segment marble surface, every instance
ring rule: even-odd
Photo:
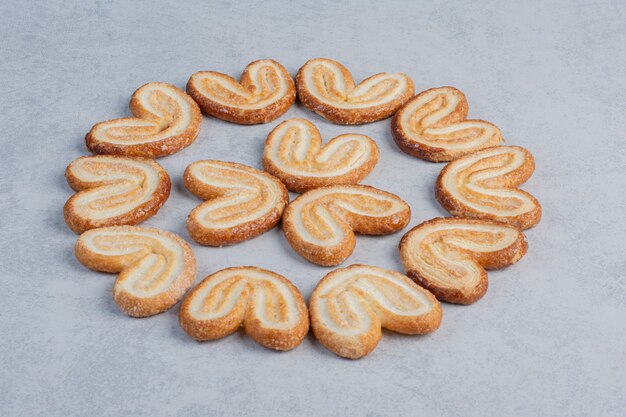
[[[170,4],[148,1],[3,1],[0,5],[0,96],[1,110],[0,247],[0,416],[190,416],[268,415],[333,416],[626,416],[626,220],[626,141],[623,134],[626,111],[626,8],[621,1],[413,2],[266,1],[261,3],[189,1]],[[480,302],[468,307],[445,305],[441,329],[426,338],[385,333],[377,349],[365,359],[353,362],[335,357],[309,336],[300,347],[286,354],[266,350],[239,333],[213,343],[196,343],[186,336],[177,325],[177,308],[149,319],[130,319],[118,310],[110,294],[114,276],[88,271],[73,258],[74,235],[63,223],[62,206],[71,193],[62,176],[67,163],[87,152],[82,138],[95,122],[128,115],[128,98],[137,87],[149,81],[164,81],[183,87],[192,72],[209,68],[237,76],[248,62],[265,56],[277,59],[293,74],[310,57],[331,57],[344,63],[359,80],[381,71],[403,71],[414,79],[417,91],[440,85],[455,85],[467,94],[471,115],[499,125],[508,143],[525,146],[536,156],[537,172],[523,188],[538,197],[545,212],[539,226],[527,232],[530,248],[526,258],[511,268],[490,273],[490,290]],[[388,120],[357,127],[334,126],[297,104],[275,123],[248,127],[229,124],[205,116],[198,141],[182,152],[159,160],[174,179],[171,197],[160,212],[145,224],[174,231],[186,238],[185,217],[199,201],[183,189],[181,175],[186,164],[201,158],[228,159],[258,167],[266,134],[281,120],[301,115],[318,124],[324,138],[351,131],[370,135],[380,144],[381,161],[365,183],[399,194],[413,206],[411,226],[444,213],[433,197],[433,182],[443,165],[427,163],[399,152],[391,140]],[[308,298],[317,281],[331,269],[310,265],[291,250],[278,228],[252,241],[222,249],[194,246],[199,266],[199,279],[220,268],[248,263],[267,268],[289,277]],[[360,237],[349,263],[368,263],[399,270],[398,234],[381,238]]]

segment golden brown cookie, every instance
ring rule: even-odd
[[[382,336],[382,327],[400,333],[413,335],[431,333],[439,327],[442,316],[442,306],[431,293],[400,273],[368,265],[353,265],[330,272],[319,282],[310,299],[311,327],[317,339],[328,349],[340,356],[353,359],[361,358],[374,350]]]
[[[194,142],[201,128],[201,113],[196,103],[185,93],[173,85],[157,82],[153,82],[144,85],[134,92],[130,102],[130,108],[135,118],[120,118],[99,123],[94,126],[86,136],[86,145],[93,153],[154,158],[160,157],[176,153]]]
[[[284,114],[295,101],[296,93],[294,82],[288,71],[279,63],[270,59],[262,59],[250,63],[245,69],[239,82],[230,76],[218,72],[208,71],[195,72],[190,78],[187,84],[187,91],[199,105],[205,113],[220,119],[239,124],[252,124],[267,123]]]
[[[212,246],[222,246],[234,244],[257,236],[272,228],[278,223],[289,200],[288,191],[278,179],[265,172],[237,163],[207,160],[191,163],[186,169],[184,175],[184,185],[193,194],[206,201],[192,210],[187,219],[187,228],[192,239],[201,244]]]
[[[460,304],[471,304],[483,297],[488,287],[488,275],[485,269],[499,269],[517,262],[527,252],[527,243],[525,235],[518,229],[509,225],[491,221],[461,218],[436,218],[416,226],[403,236],[399,246],[401,259],[408,276],[430,291],[440,300]]]
[[[526,149],[516,146],[499,146],[475,152],[458,159],[445,166],[438,178],[436,185],[436,197],[443,207],[454,216],[478,218],[504,222],[522,229],[530,228],[541,220],[541,205],[531,194],[516,188],[530,178],[534,170],[534,158]]]
[[[296,83],[299,100],[310,110],[337,124],[364,124],[387,118],[394,114],[414,93],[414,86],[412,81],[407,75],[400,73],[379,73],[368,78],[356,85],[349,70],[339,62],[323,58],[317,58],[307,61],[299,71],[296,77]]]
[[[79,157],[67,167],[65,175],[68,183],[76,192],[65,204],[64,215],[68,227],[78,234],[87,230],[106,226],[138,224],[155,215],[168,198],[171,186],[169,175],[158,163],[149,159],[124,157],[105,155]]]
[[[307,307],[298,289],[283,276],[261,268],[247,266],[224,269],[208,276],[191,291],[181,305],[179,313],[179,322],[184,331],[194,339],[204,341],[222,338],[236,331],[239,327],[243,327],[248,335],[258,343],[268,348],[284,351],[297,347],[303,340],[309,329],[309,320]]]
[[[406,103],[395,115],[392,120],[391,129],[395,142],[403,152],[422,159],[435,162],[449,161],[477,150],[498,145],[501,141],[501,134],[499,129],[491,123],[481,120],[466,120],[468,109],[468,104],[464,94],[454,87],[440,87],[430,89],[422,92]]]
[[[176,304],[193,284],[196,272],[196,260],[190,245],[177,235],[160,229],[135,226],[114,226],[90,230],[80,235],[75,248],[75,255],[82,264],[93,270],[112,273],[119,273],[113,288],[113,297],[118,306],[127,314],[134,317],[146,317],[166,311]]]
[[[405,227],[410,219],[410,207],[396,195],[369,186],[357,185],[344,185],[318,188],[304,193],[290,203],[284,213],[282,227],[286,238],[295,251],[311,262],[325,266],[337,265],[344,261],[354,250],[356,240],[355,233],[370,235],[384,235],[394,233]]]
[[[378,161],[379,151],[375,141],[364,135],[350,133],[337,136],[324,145],[318,129],[309,121],[299,118],[285,120],[271,131],[266,141],[263,157],[263,164],[266,171],[279,178],[287,187],[291,191],[302,193],[311,189],[332,185],[355,184],[361,181],[371,172]]]

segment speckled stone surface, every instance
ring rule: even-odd
[[[228,416],[235,415],[286,416],[626,416],[626,141],[624,133],[626,110],[626,7],[619,1],[459,2],[455,4],[404,2],[267,1],[260,3],[194,1],[171,4],[148,1],[3,1],[0,5],[1,201],[0,416]],[[62,176],[67,163],[87,152],[82,138],[95,122],[127,115],[131,92],[148,81],[165,81],[183,88],[190,74],[198,70],[216,70],[238,76],[248,62],[263,57],[275,58],[294,74],[309,57],[329,57],[344,62],[358,80],[381,71],[403,71],[413,78],[417,91],[441,85],[455,85],[468,96],[471,116],[499,125],[508,144],[525,146],[536,156],[537,172],[523,188],[538,197],[545,210],[541,224],[527,232],[530,247],[527,256],[511,268],[490,273],[490,288],[484,299],[468,307],[445,305],[441,329],[427,337],[411,337],[385,333],[377,349],[365,359],[353,362],[335,357],[309,336],[300,347],[286,354],[265,350],[240,333],[213,343],[194,343],[177,325],[177,308],[149,319],[132,319],[119,312],[110,294],[115,276],[88,271],[75,260],[72,252],[76,237],[63,223],[62,206],[71,193]],[[184,166],[201,158],[225,159],[260,167],[264,139],[273,126],[289,117],[305,117],[316,123],[325,139],[347,132],[370,134],[380,145],[380,162],[365,183],[399,194],[413,207],[411,226],[444,213],[433,198],[433,183],[443,165],[428,163],[401,153],[392,142],[388,120],[357,127],[334,126],[297,105],[278,120],[267,125],[237,126],[206,117],[197,142],[178,154],[158,160],[173,177],[172,195],[160,212],[144,224],[177,232],[188,239],[184,224],[187,213],[200,202],[181,186]],[[277,228],[261,237],[233,247],[218,249],[195,246],[200,278],[224,267],[245,264],[271,269],[291,279],[308,298],[318,280],[331,269],[310,265],[292,251]],[[402,233],[381,238],[361,237],[347,264],[360,262],[401,270],[397,246]]]

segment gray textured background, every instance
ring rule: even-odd
[[[625,273],[626,143],[624,133],[626,109],[626,8],[623,2],[519,1],[509,3],[465,1],[456,4],[374,1],[368,3],[320,1],[252,4],[196,1],[178,5],[143,1],[24,2],[4,0],[0,6],[1,197],[0,416],[74,415],[271,415],[622,416],[626,415],[626,316]],[[183,87],[191,73],[208,68],[238,76],[247,63],[261,57],[275,58],[294,74],[309,57],[331,57],[343,62],[359,80],[380,71],[403,71],[412,77],[418,90],[452,84],[467,93],[471,115],[499,125],[508,143],[525,146],[535,155],[538,170],[524,188],[541,200],[545,214],[539,226],[527,232],[530,248],[526,258],[509,269],[490,273],[490,288],[483,300],[469,307],[445,305],[441,329],[425,338],[385,334],[376,351],[356,363],[331,355],[309,336],[297,350],[280,354],[260,347],[240,333],[205,345],[188,339],[176,323],[177,308],[150,319],[131,319],[119,312],[110,295],[114,276],[89,272],[71,254],[76,237],[63,223],[62,206],[71,193],[63,178],[64,167],[75,158],[87,153],[82,137],[95,122],[128,115],[128,98],[137,87],[149,81],[165,81]],[[173,193],[161,211],[146,223],[186,235],[185,216],[199,202],[182,187],[181,174],[186,164],[201,158],[229,159],[259,167],[264,138],[277,122],[252,127],[238,126],[205,117],[198,141],[184,151],[160,160],[173,178]],[[365,182],[403,196],[413,208],[411,226],[444,213],[433,198],[433,181],[443,165],[427,163],[401,153],[392,143],[388,120],[360,127],[333,126],[297,105],[279,120],[301,115],[316,122],[325,139],[350,130],[375,137],[381,149],[380,163]],[[276,229],[254,240],[224,250],[194,246],[199,263],[199,278],[227,266],[251,263],[289,276],[307,298],[327,269],[306,263],[293,252]],[[396,246],[402,233],[382,238],[360,238],[349,262],[371,263],[394,269],[401,269]]]

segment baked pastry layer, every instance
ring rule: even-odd
[[[179,317],[180,325],[189,336],[202,341],[219,339],[236,331],[239,327],[243,327],[249,336],[263,346],[282,351],[293,349],[301,343],[309,329],[309,320],[307,307],[298,289],[286,278],[273,272],[256,267],[247,266],[224,269],[208,276],[191,291],[180,306]]]
[[[195,141],[201,127],[201,112],[196,103],[185,93],[173,85],[157,82],[152,82],[142,86],[131,96],[130,109],[135,117],[110,120],[96,124],[85,137],[86,145],[94,153],[155,158],[173,154],[188,146]]]
[[[468,104],[464,94],[454,87],[440,87],[430,89],[422,92],[409,101],[394,115],[391,125],[392,134],[396,143],[403,152],[432,162],[450,161],[459,157],[477,150],[498,145],[501,141],[501,131],[494,125],[481,119],[467,120]]]
[[[296,93],[294,82],[288,71],[279,63],[270,59],[262,59],[250,63],[245,69],[239,82],[230,76],[222,73],[210,71],[202,71],[194,73],[190,78],[187,84],[187,91],[199,105],[203,112],[220,119],[239,124],[250,124],[267,123],[284,114],[295,101]]]
[[[149,159],[124,157],[105,155],[79,157],[67,167],[65,175],[68,183],[73,190],[78,191],[65,203],[64,216],[68,227],[78,234],[87,230],[101,227],[127,224],[132,225],[138,224],[155,215],[168,198],[171,186],[169,175],[159,164]]]
[[[383,235],[396,232],[406,226],[410,219],[410,207],[396,195],[369,186],[357,185],[344,185],[318,188],[304,193],[290,203],[284,213],[282,225],[286,238],[295,251],[309,261],[320,265],[329,266],[340,264],[353,252],[355,244],[355,233],[370,235]]]
[[[343,134],[332,139],[326,144],[322,146],[322,139],[318,130],[312,122],[299,118],[285,120],[271,131],[266,141],[263,157],[263,164],[266,171],[279,178],[287,187],[291,191],[302,193],[311,189],[329,185],[356,184],[366,177],[372,170],[378,161],[379,151],[375,141],[365,135],[355,134]]]
[[[89,230],[80,236],[75,247],[75,255],[82,264],[91,269],[104,272],[119,273],[113,288],[113,297],[118,306],[127,314],[134,317],[147,317],[168,310],[178,302],[192,285],[196,275],[196,262],[191,246],[176,234],[154,228],[134,226],[114,226]]]
[[[416,226],[403,236],[399,246],[401,259],[408,276],[430,291],[440,300],[460,304],[470,304],[482,298],[488,287],[488,276],[485,269],[499,269],[517,262],[527,252],[527,243],[525,235],[518,229],[506,224],[482,220],[462,218],[436,218]]]
[[[541,205],[531,194],[516,188],[527,180],[534,171],[534,158],[526,149],[516,146],[499,146],[475,152],[458,159],[445,166],[438,178],[436,185],[436,197],[443,207],[454,216],[480,218],[504,222],[519,228],[524,229],[534,226],[541,220]]]
[[[423,334],[432,332],[439,327],[442,315],[441,305],[431,293],[401,273],[367,265],[353,265],[330,272],[319,282],[310,299],[310,312],[312,329],[317,339],[327,348],[340,356],[353,359],[361,358],[371,352],[377,345],[382,335],[381,327],[404,334]]]
[[[267,173],[238,163],[209,160],[202,160],[190,164],[186,169],[184,175],[184,185],[191,193],[206,201],[191,211],[187,220],[187,228],[192,239],[201,244],[212,246],[221,246],[233,244],[255,237],[274,227],[278,223],[289,200],[288,191],[278,179]]]
[[[322,58],[308,60],[299,71],[296,77],[296,83],[299,100],[310,110],[337,124],[360,124],[369,123],[389,117],[399,109],[414,93],[414,86],[412,81],[407,75],[400,73],[379,73],[368,78],[356,85],[349,70],[338,61]]]

